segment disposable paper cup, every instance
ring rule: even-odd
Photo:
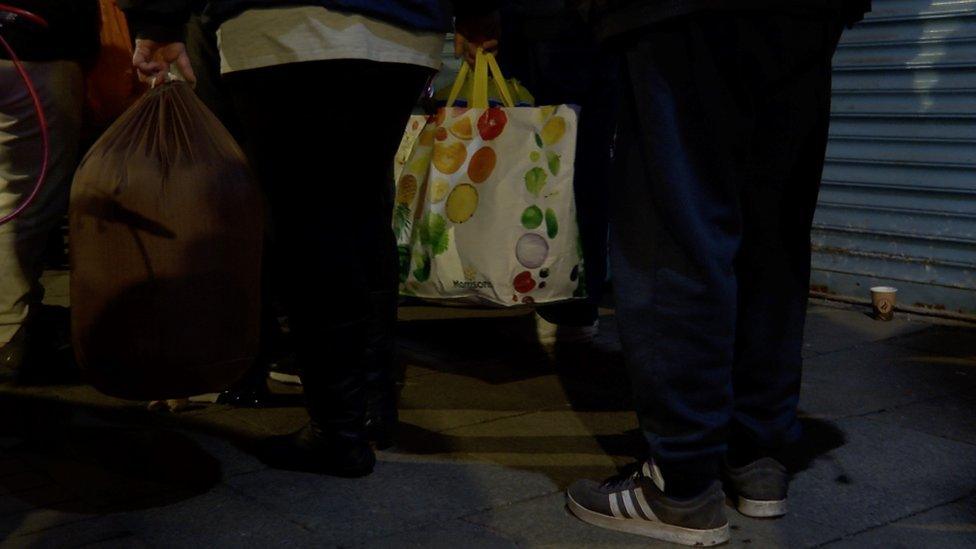
[[[893,318],[893,314],[896,302],[897,289],[893,287],[881,286],[870,288],[872,299],[872,303],[874,315],[876,319],[884,321],[889,321]]]

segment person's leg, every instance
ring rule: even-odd
[[[736,280],[733,268],[741,237],[736,159],[748,149],[750,104],[740,89],[736,63],[737,29],[710,21],[690,18],[650,29],[627,53],[625,106],[621,118],[618,152],[621,172],[614,182],[611,239],[617,317],[640,423],[649,443],[652,457],[661,467],[668,484],[667,493],[682,497],[698,492],[715,479],[725,450],[726,430],[732,411],[731,373],[736,315]]]
[[[393,444],[398,425],[397,390],[398,375],[395,362],[395,333],[399,292],[398,262],[395,239],[390,227],[390,219],[394,204],[392,164],[386,178],[391,183],[377,188],[381,195],[378,199],[383,205],[374,212],[375,218],[371,224],[375,229],[374,263],[369,272],[369,312],[365,361],[365,370],[367,389],[367,411],[366,416],[367,434],[380,450]]]
[[[729,526],[724,509],[725,497],[718,478],[732,407],[731,377],[736,311],[736,282],[733,267],[741,236],[736,159],[748,148],[750,102],[741,85],[746,76],[737,62],[738,31],[729,21],[688,17],[649,27],[626,46],[621,111],[618,131],[611,203],[611,256],[618,325],[640,425],[650,447],[650,460],[640,465],[633,475],[600,484],[581,480],[568,489],[569,508],[578,518],[596,525],[690,545],[713,545],[729,540]]]
[[[389,167],[411,110],[429,74],[425,69],[408,66],[354,61],[331,61],[286,65],[228,76],[259,177],[267,188],[280,256],[284,264],[282,283],[307,402],[316,437],[339,446],[357,446],[363,443],[366,400],[364,362],[370,313],[369,302],[371,272],[377,265],[379,235],[391,233],[389,204],[383,198],[391,185]],[[355,95],[336,82],[355,82]],[[387,240],[394,256],[392,234]],[[391,261],[389,277],[395,272]]]
[[[758,67],[756,124],[750,166],[742,185],[743,243],[735,265],[738,282],[738,312],[733,385],[735,408],[729,460],[739,465],[773,454],[798,438],[801,430],[796,416],[800,390],[802,342],[810,275],[810,232],[824,163],[830,110],[831,60],[841,28],[840,23],[819,18],[802,18],[783,16],[764,20],[753,49]]]
[[[44,185],[33,204],[16,219],[0,227],[0,347],[5,347],[30,320],[40,305],[43,291],[39,281],[42,268],[41,260],[51,231],[56,227],[66,209],[69,186],[77,161],[83,96],[82,71],[78,63],[66,61],[24,63],[40,98],[49,130],[50,156],[48,171]],[[0,215],[9,213],[25,199],[32,189],[42,163],[42,148],[38,122],[30,96],[11,62],[0,60]],[[17,339],[26,346],[16,351],[10,346],[2,353],[8,366],[15,366],[29,346],[22,338],[26,336],[26,331]]]
[[[507,75],[517,78],[533,93],[538,105],[573,104],[581,106],[577,144],[574,184],[581,241],[583,249],[587,299],[538,307],[537,311],[542,318],[561,327],[588,327],[596,322],[606,279],[607,256],[609,181],[612,143],[616,120],[617,76],[616,58],[601,50],[577,10],[554,1],[548,8],[538,3],[528,6],[521,2],[509,1],[503,13],[504,42],[500,62]]]
[[[733,424],[738,440],[754,446],[781,444],[796,436],[795,397],[798,390],[798,348],[809,267],[809,230],[824,151],[829,101],[829,59],[840,30],[832,22],[756,14],[688,18],[650,29],[626,55],[629,92],[621,120],[619,165],[624,169],[615,188],[612,251],[621,332],[641,424],[651,448],[652,460],[628,481],[598,486],[579,484],[570,489],[571,507],[580,517],[596,524],[689,544],[721,542],[720,530],[701,531],[702,516],[715,518],[723,499],[714,479]],[[778,516],[785,512],[786,473],[781,464],[768,457],[745,466],[724,468],[740,511],[751,516]],[[669,509],[668,497],[683,499],[698,506],[696,512],[669,520],[655,509],[652,518],[619,509],[638,489],[666,496],[650,503]],[[676,533],[670,526],[684,522],[692,525]]]

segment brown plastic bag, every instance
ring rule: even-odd
[[[136,101],[145,89],[144,85],[140,83],[132,65],[133,47],[126,19],[115,0],[100,0],[101,23],[100,36],[100,50],[94,64],[86,73],[86,113],[89,124],[95,128],[101,129],[107,126]]]
[[[108,394],[124,398],[148,400],[178,398],[221,390],[240,377],[255,359],[259,339],[260,261],[262,242],[262,208],[258,187],[236,142],[185,82],[172,82],[152,89],[106,131],[84,158],[74,178],[70,201],[71,295],[73,344],[80,364],[96,387]]]

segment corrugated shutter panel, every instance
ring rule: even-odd
[[[865,298],[869,285],[884,284],[899,287],[899,302],[976,314],[976,0],[874,0],[874,11],[857,27],[846,32],[835,58],[832,125],[819,207],[814,226],[814,288],[837,294]]]

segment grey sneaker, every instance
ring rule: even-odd
[[[632,475],[613,478],[602,484],[587,480],[576,481],[567,491],[567,504],[570,511],[581,520],[597,526],[679,544],[697,546],[714,546],[730,540],[729,526],[724,509],[725,496],[718,481],[712,484],[705,492],[691,500],[677,500],[666,497],[663,491],[664,481],[659,469],[652,463],[646,462]]]
[[[726,463],[723,474],[735,500],[738,511],[744,515],[755,518],[771,518],[783,516],[787,513],[787,497],[789,477],[785,466],[775,459],[767,457],[735,469]]]

